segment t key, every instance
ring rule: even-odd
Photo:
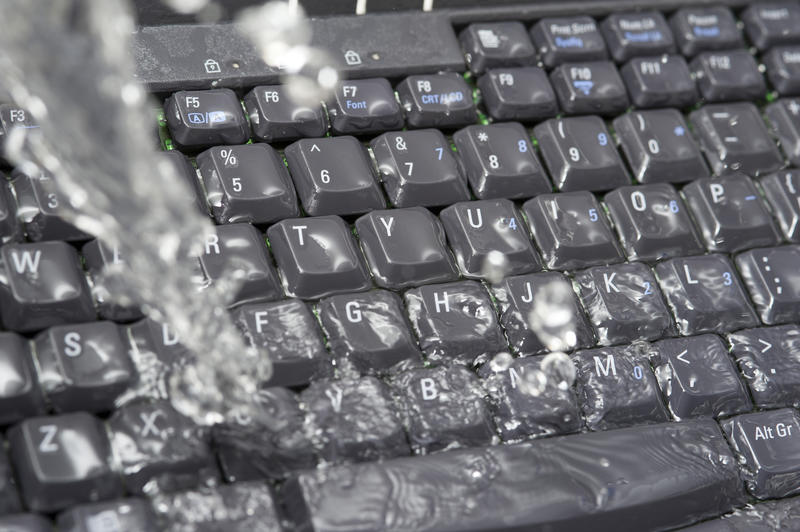
[[[736,263],[762,322],[769,325],[788,322],[800,321],[800,253],[800,246],[783,246],[781,247],[755,249],[741,253],[736,258]]]
[[[178,146],[190,148],[221,144],[243,144],[248,140],[250,129],[238,98],[231,89],[215,89],[199,91],[179,91],[170,96],[165,103],[165,115],[172,138]]]
[[[391,86],[386,79],[379,78],[372,79],[350,80],[341,83],[334,92],[333,97],[327,104],[327,108],[333,132],[339,134],[352,134],[359,135],[402,128],[404,124],[402,112]]]
[[[472,96],[472,91],[461,76],[455,73],[443,73],[432,75],[422,75],[410,76],[397,86],[397,91],[407,115],[408,126],[415,128],[433,127],[444,128],[455,128],[475,122],[476,118],[476,111]]]

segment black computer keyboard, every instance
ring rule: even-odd
[[[104,267],[125,259],[59,217],[60,194],[51,181],[14,170],[9,187],[0,187],[0,322],[0,425],[6,428],[0,460],[0,531],[98,532],[170,530],[313,531],[443,530],[686,530],[703,531],[800,530],[800,336],[800,169],[800,87],[800,2],[778,1],[742,6],[672,4],[640,10],[631,3],[598,2],[440,9],[314,19],[315,44],[340,55],[345,79],[325,103],[298,104],[230,24],[145,26],[134,37],[141,81],[163,100],[157,140],[196,195],[185,200],[217,223],[217,235],[209,235],[196,272],[201,285],[221,278],[229,261],[248,272],[229,309],[247,340],[271,355],[275,371],[256,400],[263,408],[256,416],[200,428],[171,405],[163,382],[188,356],[175,332],[89,288]],[[23,109],[0,105],[1,134],[36,123]]]

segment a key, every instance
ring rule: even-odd
[[[800,321],[800,271],[797,266],[800,262],[800,246],[782,246],[773,248],[763,248],[746,251],[737,255],[735,261],[762,322],[768,325]]]
[[[412,449],[418,453],[428,453],[446,448],[486,445],[495,437],[490,414],[483,400],[484,393],[477,377],[469,369],[456,365],[422,369],[412,369],[395,376],[390,382],[397,398],[397,406]]]
[[[445,205],[470,198],[465,178],[447,140],[440,131],[433,129],[423,130],[392,132],[383,134],[372,141],[370,145],[378,167],[384,189],[391,204],[395,207],[432,206]]]
[[[568,63],[560,65],[552,71],[550,78],[561,108],[566,114],[597,114],[605,116],[615,116],[625,111],[629,103],[623,82],[614,64],[610,61],[596,61],[594,62]]]
[[[121,293],[115,293],[115,289],[126,292],[124,275],[113,275],[110,279],[105,273],[107,269],[119,271],[125,267],[125,261],[117,246],[108,247],[99,240],[95,239],[85,244],[80,250],[86,267],[93,282],[93,294],[95,298],[97,310],[100,318],[122,322],[135,320],[143,317],[140,309],[132,304],[124,305],[111,297],[115,295],[120,298]]]
[[[633,105],[640,108],[668,107],[685,108],[697,103],[699,95],[685,59],[679,55],[666,54],[661,56],[635,57],[620,68],[620,74],[625,83]]]
[[[795,243],[800,242],[800,172],[791,169],[782,171],[766,176],[760,180],[760,185],[772,213],[784,237],[789,241]]]
[[[497,121],[510,120],[537,121],[542,119],[554,117],[558,111],[556,97],[545,71],[539,67],[532,66],[528,67],[506,68],[491,69],[478,79],[477,83],[484,104],[490,116]]]
[[[508,348],[500,330],[492,303],[482,285],[474,281],[463,281],[452,283],[429,285],[409,290],[405,294],[405,301],[411,323],[415,330],[419,339],[419,344],[427,360],[434,362],[455,361],[468,364],[480,355],[487,353],[493,355]]]
[[[48,519],[38,514],[26,513],[13,514],[0,516],[0,530],[7,532],[52,532],[52,522]]]
[[[674,37],[682,54],[686,56],[694,56],[703,51],[730,49],[743,47],[742,36],[731,11],[725,7],[686,7],[676,11],[670,18],[670,22]]]
[[[458,272],[445,243],[444,231],[439,221],[428,210],[420,207],[405,209],[378,210],[362,216],[354,223],[361,246],[375,282],[380,287],[398,290],[417,285],[458,280]]]
[[[800,473],[800,418],[795,410],[787,408],[778,410],[744,414],[725,420],[721,424],[729,439],[735,452],[742,460],[743,477],[750,493],[755,497],[761,499],[783,497],[798,494]]]
[[[12,185],[15,193],[17,205],[17,216],[21,220],[29,240],[37,241],[50,240],[83,241],[92,237],[79,229],[59,214],[65,199],[62,193],[58,188],[52,176],[44,172],[28,175],[20,169],[12,171]]]
[[[794,3],[777,1],[761,4],[751,5],[741,13],[741,18],[744,23],[744,28],[748,38],[759,50],[764,51],[776,45],[797,43],[800,39],[800,6]]]
[[[690,114],[690,121],[699,138],[701,146],[715,174],[719,175],[738,171],[756,176],[765,174],[783,167],[783,159],[769,134],[758,110],[751,102],[727,104],[712,104],[706,105]]]
[[[698,227],[703,241],[709,251],[732,252],[753,247],[775,245],[779,240],[779,234],[765,205],[751,179],[743,175],[731,175],[720,177],[699,179],[684,187],[682,193]]]
[[[569,17],[547,18],[542,19],[531,28],[531,36],[534,44],[544,64],[550,68],[566,62],[588,61],[605,59],[607,55],[605,44],[594,20],[586,16],[580,17]]]
[[[348,80],[340,83],[327,103],[327,108],[332,130],[335,134],[345,135],[349,134],[360,135],[402,128],[404,124],[402,111],[395,97],[394,91],[388,81],[382,78],[372,78],[370,79]]]
[[[588,190],[592,191],[613,189],[618,186],[629,184],[630,180],[612,138],[601,118],[594,116],[586,116],[549,120],[534,127],[534,135],[538,141],[542,156],[555,186],[560,191]]]
[[[244,115],[239,99],[230,88],[197,91],[180,91],[171,95],[165,102],[165,116],[172,140],[180,147],[189,149],[221,144],[243,144],[249,139],[250,127]]]
[[[590,192],[570,192],[572,193],[544,194],[536,197],[523,204],[522,208],[547,267],[551,269],[567,270],[622,261],[622,254],[605,214],[597,200]]]
[[[536,61],[536,53],[524,25],[519,22],[498,22],[494,23],[472,23],[459,33],[459,40],[468,65],[473,74],[482,74],[486,69],[498,67],[521,66],[532,64]]]
[[[663,422],[668,420],[667,412],[662,402],[655,377],[646,358],[642,353],[638,353],[635,344],[629,348],[613,347],[580,351],[572,356],[577,368],[576,390],[586,425],[589,430],[604,430],[633,425]]]
[[[0,393],[0,425],[9,425],[26,418],[45,414],[45,403],[39,386],[32,356],[27,341],[22,337],[12,332],[2,332],[0,336]]]
[[[293,99],[289,89],[284,85],[257,86],[244,97],[244,104],[250,119],[254,137],[264,142],[277,142],[290,141],[305,137],[323,137],[327,131],[328,125],[327,117],[321,104],[311,104]]]
[[[800,126],[797,125],[800,118],[800,99],[796,98],[783,98],[768,105],[765,109],[765,114],[786,158],[794,165],[800,165]]]
[[[144,499],[132,497],[113,501],[84,504],[73,507],[59,514],[56,522],[59,531],[68,532],[102,532],[107,531],[146,532],[157,529],[155,514],[149,502]]]
[[[673,333],[671,319],[652,272],[647,266],[637,263],[631,263],[604,267],[594,267],[575,274],[575,280],[579,288],[584,307],[594,327],[599,345],[613,345],[633,342],[637,340],[654,340]]]
[[[662,291],[672,312],[679,331],[682,335],[691,335],[712,332],[721,333],[742,328],[756,326],[758,321],[734,268],[729,259],[722,255],[713,254],[703,256],[671,259],[657,264],[655,270]]]
[[[0,248],[0,255],[3,278],[0,282],[0,317],[5,328],[23,332],[32,332],[63,323],[76,323],[94,320],[96,316],[90,291],[77,254],[73,248],[64,242],[54,241],[32,244],[6,244]]]
[[[82,410],[97,413],[110,411],[114,408],[115,400],[131,383],[136,377],[132,363],[128,355],[128,341],[124,339],[118,326],[108,320],[88,323],[53,327],[42,333],[35,339],[35,349],[40,385],[51,405],[58,412],[65,412]]]
[[[0,511],[3,515],[17,513],[22,511],[22,506],[18,490],[13,479],[13,472],[4,447],[0,454]],[[4,530],[2,520],[0,520],[0,530]],[[0,443],[6,445],[4,441],[0,438]]]
[[[360,378],[348,378],[340,380],[318,380],[303,391],[300,398],[308,413],[310,430],[319,434],[317,449],[322,459],[335,463],[354,461],[371,461],[410,454],[410,449],[387,386],[375,377],[368,376]]]
[[[595,339],[588,321],[581,308],[571,282],[565,275],[559,272],[541,272],[532,274],[509,277],[492,286],[492,292],[497,302],[500,315],[500,321],[513,351],[526,355],[540,353],[546,350],[568,351],[595,346]],[[569,318],[556,323],[547,321],[551,312],[556,312]]]
[[[700,54],[691,62],[690,67],[702,97],[708,102],[718,102],[742,100],[757,100],[764,97],[766,93],[766,84],[752,55],[746,50],[704,52]]]
[[[187,156],[176,150],[158,152],[159,156],[169,161],[173,166],[176,178],[185,184],[187,193],[184,199],[187,205],[193,204],[197,206],[198,211],[207,216],[210,214],[207,200],[196,171],[194,167]]]
[[[346,215],[361,213],[385,207],[383,197],[376,181],[373,168],[365,149],[353,136],[300,140],[288,146],[284,152],[294,182],[305,212],[313,216],[332,214]]]
[[[505,199],[464,202],[453,205],[441,211],[440,217],[461,273],[467,278],[490,278],[500,276],[521,274],[541,269],[541,260],[533,247],[523,219],[512,201]],[[502,252],[504,259],[498,267],[500,272],[491,271],[491,258]]]
[[[316,320],[306,304],[300,300],[291,299],[279,302],[243,305],[235,309],[232,314],[233,319],[252,346],[269,354],[273,369],[271,377],[264,385],[277,386],[294,386],[306,384],[314,378],[327,375],[331,370],[331,359],[323,343]]]
[[[800,46],[793,45],[774,47],[762,56],[762,60],[766,69],[766,74],[772,86],[782,96],[790,96],[800,94]]]
[[[454,133],[453,138],[473,192],[479,199],[529,197],[542,193],[551,191],[552,187],[535,153],[528,134],[519,123],[503,123],[499,124],[469,126]]]
[[[604,201],[611,219],[617,231],[623,249],[629,260],[639,260],[649,262],[655,262],[664,258],[691,255],[702,253],[704,249],[687,210],[681,198],[671,185],[665,183],[648,185],[622,187],[606,194]]]
[[[56,416],[30,418],[13,427],[8,434],[11,460],[14,466],[21,494],[26,507],[33,511],[45,513],[55,512],[80,503],[112,498],[121,495],[121,486],[116,475],[111,469],[111,449],[103,426],[99,420],[86,413],[81,412]]]
[[[299,213],[294,187],[283,160],[275,150],[266,144],[253,144],[212,148],[198,155],[197,160],[198,169],[206,188],[208,201],[216,221],[221,224],[244,222],[263,224],[274,222],[284,218],[296,217]]]
[[[743,330],[728,335],[732,355],[735,359],[753,398],[755,404],[760,408],[766,409],[785,406],[795,406],[800,404],[800,329],[796,324],[783,326],[759,328]]]
[[[472,96],[472,91],[460,75],[455,73],[441,73],[433,75],[419,75],[409,76],[397,86],[397,91],[401,104],[405,110],[408,125],[413,128],[435,127],[445,129],[454,129],[475,122],[476,118],[476,111]]]
[[[600,27],[612,57],[616,62],[620,63],[637,56],[645,56],[671,53],[675,53],[675,45],[671,30],[660,12],[654,11],[615,13],[608,16],[602,23]]]
[[[315,299],[334,294],[366,290],[372,285],[351,231],[342,219],[336,216],[325,216],[284,220],[270,227],[267,234],[278,267],[281,273],[284,290],[287,295],[307,299]]]
[[[411,360],[419,361],[422,356],[411,333],[400,298],[393,292],[382,290],[374,290],[365,293],[331,296],[320,301],[318,305],[319,317],[333,355],[347,359],[360,373],[384,373],[402,361]]]
[[[3,183],[0,186],[0,243],[6,243],[12,241],[21,241],[23,237],[22,225],[17,215],[17,201],[13,194],[9,183]]]
[[[635,178],[641,183],[662,182],[681,182],[692,178],[708,176],[709,172],[699,148],[690,134],[689,129],[682,115],[674,109],[637,111],[623,115],[613,121],[613,126],[621,145],[622,150],[632,169]]]
[[[739,377],[725,346],[717,335],[702,335],[685,338],[666,339],[652,344],[651,359],[660,388],[674,419],[679,420],[704,416],[727,416],[752,410],[753,406],[746,389]]]

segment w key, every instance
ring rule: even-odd
[[[800,246],[784,246],[780,247],[755,249],[739,254],[736,258],[736,263],[762,321],[767,325],[800,321],[800,259]]]

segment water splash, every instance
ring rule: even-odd
[[[532,330],[543,344],[549,351],[565,351],[574,348],[577,343],[577,316],[575,315],[574,300],[575,295],[568,283],[558,282],[550,282],[538,287],[534,295],[535,299],[533,307],[528,318],[528,322]]]

